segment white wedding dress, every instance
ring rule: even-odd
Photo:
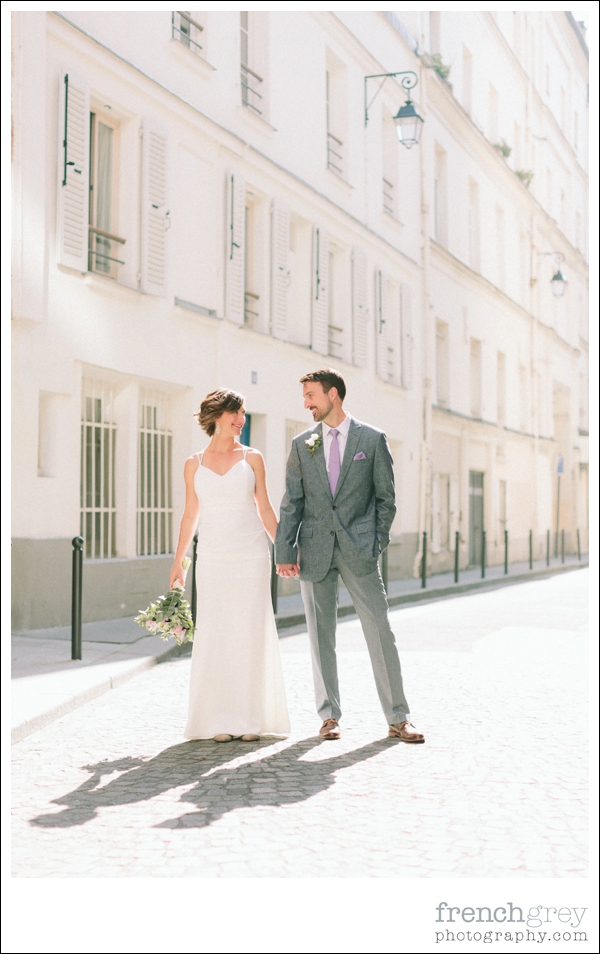
[[[209,739],[222,732],[236,736],[247,734],[288,734],[290,729],[278,639],[270,593],[270,556],[265,532],[254,501],[255,476],[243,450],[243,458],[222,476],[202,466],[202,454],[197,455],[199,464],[195,476],[195,487],[199,503],[197,562],[197,614],[191,666],[189,712],[185,735],[186,739]]]

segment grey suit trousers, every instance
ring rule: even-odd
[[[409,710],[404,694],[400,663],[394,635],[389,624],[387,599],[379,569],[363,577],[356,576],[347,566],[336,543],[330,568],[324,579],[317,582],[301,581],[301,589],[305,610],[310,641],[317,712],[323,720],[331,718],[340,719],[341,711],[337,669],[336,640],[338,578],[341,577],[350,595],[360,620],[370,656],[377,690],[384,713],[389,725],[410,720]]]

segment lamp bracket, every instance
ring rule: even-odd
[[[390,73],[369,75],[364,77],[364,96],[365,128],[368,123],[368,111],[371,107],[375,99],[381,90],[387,78],[402,76],[403,78],[400,82],[401,87],[408,92],[416,86],[418,82],[418,75],[413,71],[402,71]],[[368,80],[376,78],[382,80],[370,102],[367,102],[367,88]]]

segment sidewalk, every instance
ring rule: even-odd
[[[566,556],[564,565],[559,558],[552,558],[548,567],[545,560],[533,562],[533,569],[529,570],[529,562],[516,563],[509,565],[509,573],[505,575],[503,565],[486,568],[484,579],[481,575],[481,567],[460,571],[458,584],[454,583],[454,572],[437,574],[427,578],[427,586],[423,590],[421,579],[406,579],[390,581],[388,585],[388,602],[390,607],[408,603],[422,602],[474,590],[513,584],[522,581],[536,579],[573,569],[581,568],[589,565],[588,557],[584,553],[580,562],[576,556]],[[279,630],[306,623],[301,595],[295,594],[278,598],[276,619]],[[354,608],[348,591],[340,585],[338,600],[338,618],[354,614]]]
[[[157,636],[148,634],[134,623],[132,617],[83,624],[83,660],[71,661],[70,627],[43,629],[12,636],[12,743],[18,742],[72,710],[163,661],[191,650],[191,644],[180,647]],[[523,582],[587,566],[587,560],[567,557],[564,564],[555,559],[548,568],[545,563],[535,563],[531,572],[527,563],[511,565],[509,575],[504,577],[503,566],[487,569],[483,580],[480,569],[461,572],[459,583],[454,585],[452,573],[435,575],[427,580],[427,588],[423,591],[420,579],[390,581],[388,597],[391,606],[435,600],[461,593]],[[305,627],[305,617],[300,593],[278,599],[277,626],[283,636],[291,635],[295,628]],[[338,617],[352,616],[354,610],[347,589],[340,587]]]

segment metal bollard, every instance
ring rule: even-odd
[[[578,527],[577,532],[577,547],[578,561],[581,562],[581,556],[580,535],[580,531]]]
[[[386,594],[388,593],[388,549],[386,548],[381,555],[381,571],[382,579],[384,587]]]
[[[547,530],[546,541],[546,565],[550,567],[550,530]]]
[[[454,582],[457,583],[459,582],[459,561],[460,555],[459,551],[460,537],[460,532],[455,530],[455,541],[454,564]]]
[[[529,532],[529,569],[532,570],[533,568],[533,540],[532,529]]]
[[[191,596],[190,605],[191,603],[191,613],[195,628],[197,620],[197,595],[196,572],[197,556],[198,534],[196,533],[193,538],[192,561],[191,567],[192,573]]]
[[[485,528],[482,532],[482,539],[481,562],[481,577],[485,579],[486,559],[486,532]]]
[[[504,574],[507,575],[508,573],[508,531],[506,528],[504,531]]]
[[[422,583],[422,588],[426,588],[427,582],[427,531],[423,531],[422,563],[422,571],[421,575]]]
[[[271,548],[271,579],[270,583],[271,595],[273,612],[276,616],[278,607],[278,577],[276,569],[274,545]]]
[[[561,531],[561,563],[563,563],[564,565],[565,559],[565,532],[563,528]]]
[[[73,550],[72,559],[72,609],[71,632],[71,660],[82,660],[82,575],[84,539],[80,536],[76,536],[72,541]]]

